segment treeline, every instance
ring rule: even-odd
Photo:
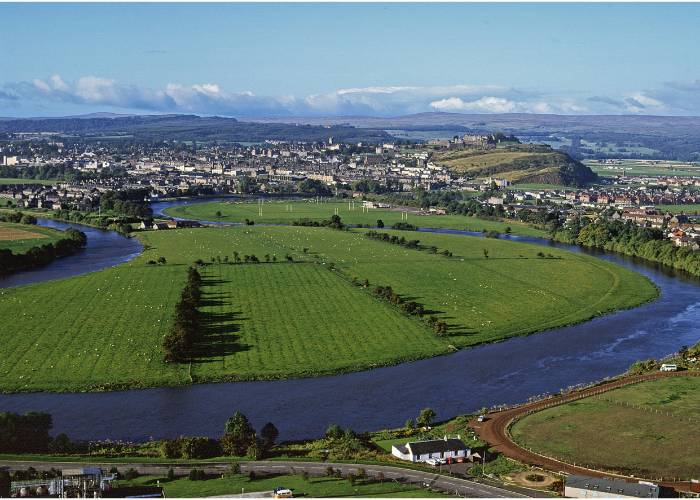
[[[423,319],[428,315],[426,321],[430,327],[439,337],[448,332],[448,324],[426,310],[425,306],[415,301],[405,299],[395,292],[391,286],[387,286],[377,285],[372,290],[372,294],[376,297],[387,302],[400,309],[403,313]],[[371,285],[366,278],[362,283],[356,278],[352,278],[353,285],[367,288]]]
[[[67,236],[53,243],[49,243],[32,247],[26,252],[22,254],[15,254],[9,249],[0,249],[0,275],[43,266],[58,258],[64,257],[73,254],[85,246],[87,241],[87,237],[84,233],[73,228],[69,228],[63,232]]]
[[[625,222],[607,219],[600,219],[594,222],[590,222],[584,219],[575,221],[567,226],[553,232],[553,238],[558,241],[587,247],[604,249],[647,260],[685,271],[695,276],[700,276],[700,253],[689,247],[678,247],[664,237],[663,233],[660,229],[639,227],[630,221]]]
[[[149,192],[145,189],[129,189],[120,191],[107,191],[100,196],[100,209],[107,211],[112,211],[128,217],[152,217],[152,210],[147,199]]]
[[[424,246],[420,244],[420,240],[414,239],[409,240],[402,236],[392,235],[371,230],[365,233],[365,236],[369,238],[405,247],[411,249],[422,250],[426,250],[430,253],[442,255],[446,257],[452,257],[453,253],[446,249],[439,251],[438,247],[432,245],[430,246]]]
[[[49,432],[52,427],[52,418],[50,414],[35,412],[29,412],[22,415],[8,412],[0,412],[0,453],[39,453],[47,451],[51,442],[51,438]]]
[[[320,227],[328,227],[333,229],[342,230],[346,228],[346,225],[342,221],[340,215],[332,215],[330,219],[319,221],[306,218],[299,219],[291,222],[293,226]]]
[[[25,213],[18,211],[7,214],[0,214],[0,221],[14,223],[18,223],[30,225],[36,225],[38,221],[36,217],[31,214]]]
[[[201,276],[195,267],[189,267],[187,283],[181,293],[180,300],[176,303],[174,320],[170,330],[163,340],[163,353],[165,362],[184,362],[190,357],[193,347],[199,336],[200,316],[198,309],[201,297]]]

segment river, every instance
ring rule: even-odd
[[[280,439],[287,440],[319,436],[331,422],[360,431],[401,425],[424,407],[433,407],[440,420],[495,404],[524,402],[531,396],[597,380],[620,373],[635,360],[663,356],[700,340],[700,298],[698,280],[614,254],[596,253],[597,257],[620,264],[648,276],[662,291],[657,300],[634,309],[611,314],[577,325],[460,351],[454,354],[357,373],[308,379],[210,384],[104,393],[45,393],[0,395],[0,408],[4,411],[47,411],[54,416],[54,432],[65,432],[74,438],[143,440],[184,435],[219,436],[225,421],[235,410],[242,410],[257,428],[270,420],[280,429]],[[549,245],[549,241],[511,236],[513,240]],[[109,233],[98,232],[92,239],[115,238]],[[558,247],[580,252],[579,247],[557,244]],[[446,230],[434,230],[441,232],[468,233]]]

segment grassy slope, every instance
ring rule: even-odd
[[[697,451],[700,447],[700,437],[696,431],[700,409],[700,378],[670,378],[617,389],[602,396],[606,399],[590,398],[541,411],[526,417],[514,425],[511,433],[519,443],[547,455],[560,457],[568,461],[654,478],[665,477],[696,478],[700,476],[700,463],[697,458]],[[611,399],[617,404],[604,400]]]
[[[542,153],[519,151],[488,150],[484,151],[476,150],[459,150],[450,152],[442,153],[436,155],[434,161],[438,163],[460,172],[467,173],[474,172],[479,173],[482,169],[510,163],[517,159],[527,158],[541,155]]]
[[[0,236],[3,232],[12,234],[13,231],[19,231],[39,235],[36,237],[21,234],[19,239],[8,240],[0,238],[0,249],[9,249],[16,254],[27,252],[32,247],[44,245],[50,243],[54,243],[63,237],[62,232],[52,229],[34,225],[8,223],[6,222],[0,222]]]
[[[305,481],[302,476],[292,475],[266,476],[251,481],[245,475],[234,475],[200,481],[191,481],[186,478],[180,478],[170,481],[166,477],[150,476],[144,476],[132,481],[119,481],[125,485],[155,485],[158,480],[163,487],[166,497],[173,498],[204,497],[218,495],[226,495],[239,494],[243,491],[248,492],[256,492],[271,491],[275,488],[281,486],[292,489],[295,496],[322,497],[364,496],[377,497],[446,497],[446,495],[438,492],[433,492],[410,485],[401,484],[394,481],[387,480],[382,483],[370,481],[357,481],[353,486],[345,479],[326,477],[311,477]]]
[[[551,250],[562,259],[538,259],[539,247],[491,239],[411,233],[423,243],[449,249],[457,256],[451,259],[368,239],[358,232],[340,232],[318,228],[241,226],[142,233],[146,252],[132,262],[85,276],[0,291],[0,316],[22,317],[16,327],[0,330],[4,362],[0,374],[0,389],[7,391],[32,390],[72,390],[86,388],[180,384],[189,383],[188,367],[161,363],[160,342],[170,323],[173,307],[185,279],[185,266],[200,258],[253,253],[262,259],[267,252],[281,260],[287,252],[308,263],[205,266],[205,315],[207,340],[191,373],[196,381],[302,375],[362,368],[447,352],[450,344],[460,347],[491,341],[582,320],[607,310],[634,305],[655,296],[653,285],[639,275],[589,257]],[[385,284],[435,310],[453,326],[447,336],[439,339],[417,319],[404,316],[345,280],[353,275],[376,284]],[[167,257],[168,265],[150,266],[144,263],[161,255]],[[331,272],[322,263],[335,262],[339,271]],[[489,249],[490,259],[483,259],[483,249]]]
[[[259,215],[258,204],[254,202],[212,202],[178,206],[166,210],[167,214],[175,217],[224,222],[242,222],[247,219],[266,224],[287,224],[303,218],[320,221],[331,217],[337,208],[342,220],[349,224],[375,225],[378,219],[382,220],[387,227],[402,220],[402,212],[384,209],[370,209],[368,213],[361,210],[362,202],[355,202],[355,210],[349,209],[348,202],[328,203],[269,201],[263,205],[263,216]],[[414,215],[409,213],[408,222],[420,227],[445,228],[476,231],[489,230],[504,232],[506,227],[511,227],[513,234],[546,237],[545,232],[514,221],[505,222],[493,221],[458,215]],[[222,216],[217,218],[216,212],[221,212]],[[287,208],[291,206],[292,212]]]

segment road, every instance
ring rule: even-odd
[[[428,472],[390,466],[323,462],[269,461],[257,461],[253,462],[240,462],[242,473],[253,471],[257,473],[298,474],[305,471],[314,476],[324,476],[328,467],[340,470],[342,474],[355,473],[361,468],[371,477],[376,477],[381,473],[386,479],[425,485],[457,496],[487,498],[521,498],[530,496],[527,494],[469,480],[451,477]],[[93,462],[87,463],[65,462],[0,461],[0,466],[6,466],[13,470],[24,470],[30,467],[40,470],[84,467],[100,467],[106,470],[115,466],[122,470],[134,468],[141,474],[150,475],[165,475],[171,466],[177,475],[185,475],[195,467],[209,474],[221,474],[229,471],[230,463],[219,463],[203,462],[199,464],[188,464],[184,465],[170,464],[127,463],[122,464]]]
[[[510,458],[529,464],[539,466],[548,470],[559,473],[591,476],[598,477],[616,477],[638,481],[639,478],[634,479],[630,477],[600,472],[562,462],[533,452],[521,447],[512,440],[509,433],[509,428],[515,419],[537,411],[587,397],[603,393],[621,387],[665,377],[684,376],[700,376],[700,372],[655,372],[642,375],[623,377],[602,385],[591,387],[560,396],[523,405],[513,408],[489,414],[484,422],[471,421],[469,425],[474,428],[480,438],[488,443],[497,451]],[[662,483],[662,485],[676,489],[684,488],[690,483]]]

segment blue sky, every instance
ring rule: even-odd
[[[287,115],[309,116],[366,115],[387,116],[430,111],[473,113],[512,112],[576,114],[639,114],[700,115],[700,66],[694,63],[700,43],[700,4],[105,4],[0,4],[0,116],[50,116],[101,111],[124,112],[180,112],[242,116]]]

